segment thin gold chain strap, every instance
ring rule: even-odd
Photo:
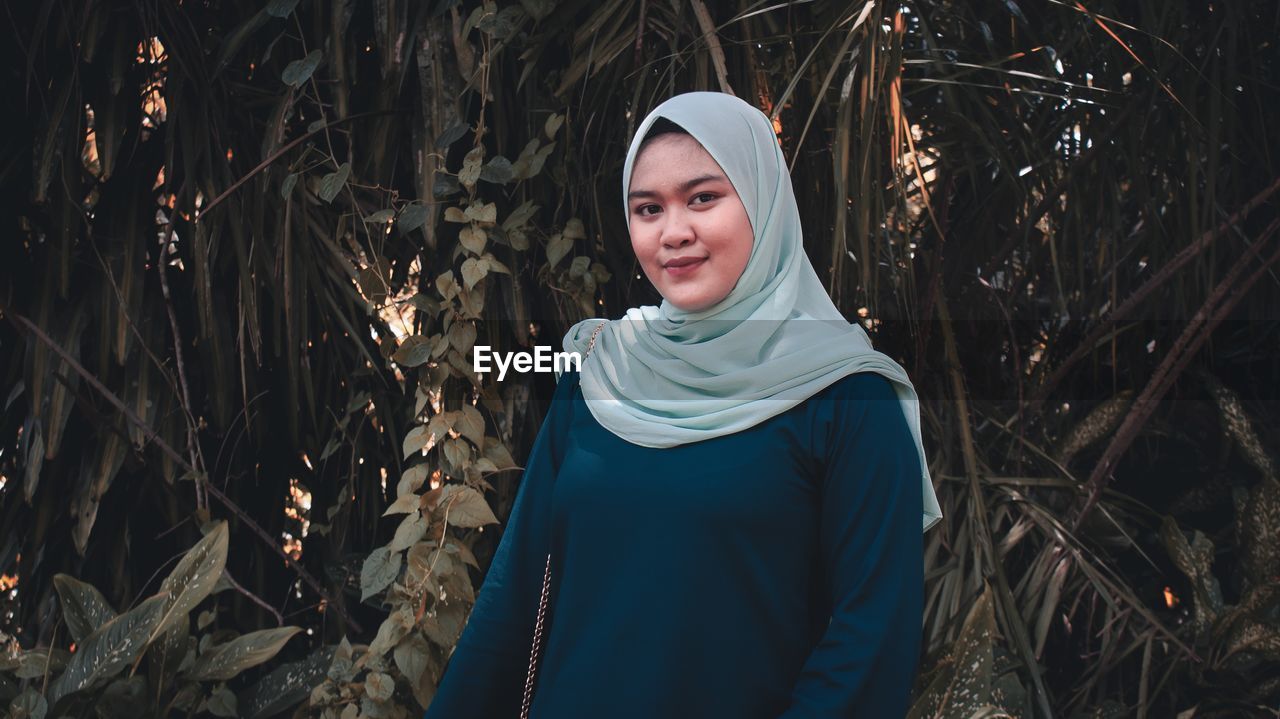
[[[551,574],[551,553],[547,553],[544,576],[535,624],[534,632],[524,690],[520,715],[520,719],[528,719],[528,715],[532,697],[536,674],[536,669],[541,646],[545,623],[545,616],[548,602]],[[605,323],[601,322],[593,332],[586,353],[588,358],[595,345],[597,338]]]
[[[588,358],[596,342],[598,335],[607,322],[601,322],[593,332],[586,353]]]
[[[542,638],[549,591],[551,564],[551,556],[548,552],[543,583],[535,625],[534,636],[530,656],[520,715],[520,719],[527,719],[531,702],[537,662]]]

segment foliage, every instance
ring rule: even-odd
[[[294,620],[314,633],[286,645],[259,686],[232,694],[226,663],[262,654],[216,631],[183,676],[211,712],[234,697],[245,715],[404,716],[428,703],[475,593],[515,489],[518,465],[537,429],[546,382],[474,374],[467,351],[479,342],[500,351],[554,342],[575,319],[657,300],[634,264],[616,194],[626,143],[646,111],[674,92],[703,88],[736,92],[774,117],[806,226],[806,247],[830,293],[916,381],[945,521],[927,536],[926,659],[914,716],[1241,716],[1275,705],[1279,523],[1274,412],[1257,390],[1275,381],[1275,143],[1275,12],[1260,0],[1228,4],[860,2],[689,4],[629,0],[412,3],[340,0],[147,4],[122,1],[14,5],[8,98],[24,109],[0,156],[18,238],[0,247],[1,347],[6,399],[0,427],[0,588],[8,592],[0,627],[21,639],[20,664],[0,672],[14,712],[33,713],[43,698],[77,706],[152,698],[151,662],[205,589],[168,589],[113,616],[167,567],[170,539],[225,516],[230,576],[243,579],[216,601],[243,629]],[[68,680],[69,645],[115,622],[126,651],[146,657],[145,686],[112,655]]]
[[[191,633],[191,613],[223,584],[229,533],[225,522],[211,523],[204,538],[184,554],[156,593],[118,614],[94,587],[61,573],[54,580],[73,652],[57,648],[37,648],[24,651],[13,645],[0,660],[0,702],[8,706],[10,716],[42,719],[46,716],[80,716],[119,717],[167,716],[172,712],[203,712],[222,717],[242,716],[236,695],[228,688],[227,682],[272,659],[301,628],[292,626],[248,632],[242,635],[228,628],[206,631],[215,620],[216,607],[202,611],[196,621],[197,634]],[[275,683],[269,677],[246,693],[251,697]]]

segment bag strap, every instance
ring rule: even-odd
[[[551,576],[551,553],[547,552],[543,582],[531,646],[529,662],[520,713],[520,719],[527,719],[532,698],[538,660],[540,653],[545,626],[545,618],[549,595]],[[599,334],[607,322],[601,322],[593,332],[584,357],[584,362],[593,350]]]
[[[591,355],[590,354],[595,345],[598,335],[607,323],[607,321],[603,321],[597,325],[597,326],[593,332],[589,342],[587,350],[584,356],[584,360]]]
[[[536,672],[536,667],[540,652],[549,592],[551,565],[551,555],[548,551],[541,595],[539,602],[525,685],[520,714],[520,719],[527,719],[531,702]]]

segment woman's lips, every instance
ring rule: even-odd
[[[702,258],[691,262],[686,262],[682,264],[669,264],[664,266],[664,270],[669,274],[673,276],[680,276],[689,274],[695,271],[705,263],[706,258]]]

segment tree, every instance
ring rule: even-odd
[[[1274,418],[1256,390],[1275,374],[1275,146],[1274,12],[1262,1],[1225,4],[977,4],[613,2],[426,3],[266,2],[14,5],[6,94],[21,111],[3,146],[6,216],[18,222],[2,251],[6,405],[0,424],[0,572],[13,579],[4,626],[29,651],[66,643],[53,577],[65,572],[99,587],[112,607],[149,595],[168,562],[212,517],[230,520],[229,606],[243,629],[293,622],[314,632],[286,647],[282,662],[328,647],[343,671],[315,707],[425,705],[495,541],[480,528],[505,515],[549,385],[473,375],[466,351],[479,340],[500,350],[555,342],[570,321],[657,299],[636,272],[616,198],[624,152],[638,121],[667,95],[696,88],[735,92],[773,116],[801,205],[809,255],[840,307],[908,368],[920,391],[946,522],[929,536],[928,662],[918,712],[959,711],[936,698],[955,685],[959,657],[990,656],[986,703],[1015,714],[1245,712],[1275,699],[1275,561]],[[462,604],[440,601],[421,559]],[[451,530],[438,509],[468,507]],[[1158,402],[1191,391],[1211,404]]]

